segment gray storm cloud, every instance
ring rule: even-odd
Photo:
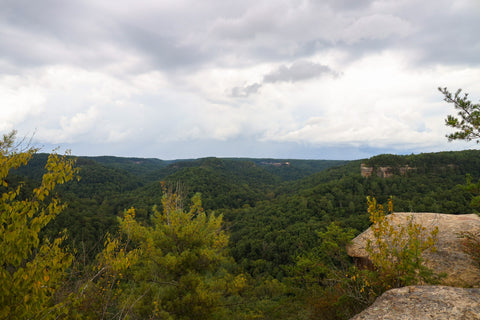
[[[271,142],[281,149],[283,143],[321,146],[325,143],[384,145],[386,140],[397,146],[408,145],[413,151],[417,142],[423,148],[431,142],[431,148],[440,148],[444,137],[443,118],[448,112],[436,90],[437,86],[461,87],[475,98],[480,89],[480,3],[476,0],[377,1],[371,0],[282,1],[266,0],[225,1],[129,0],[81,0],[0,1],[0,132],[15,128],[27,133],[36,131],[41,144],[68,142],[79,148],[78,154],[98,149],[106,153],[138,155],[138,145],[148,146],[150,155],[168,145],[174,155],[175,142],[187,149],[198,141],[225,140],[224,146],[233,141],[246,148],[230,148],[246,155],[256,147]],[[112,136],[119,142],[111,152],[95,143],[112,141]],[[421,120],[424,130],[412,133],[412,116]],[[318,118],[326,119],[320,126],[311,121]],[[204,148],[213,152],[218,147]]]
[[[337,73],[327,66],[320,64],[312,62],[306,61],[298,61],[289,66],[282,65],[275,70],[270,73],[265,75],[263,79],[265,83],[286,82],[293,82],[306,80],[319,77],[323,75],[332,75],[336,77]]]
[[[238,87],[234,87],[231,91],[231,97],[243,98],[258,93],[263,84],[283,82],[289,82],[291,83],[313,79],[326,75],[337,77],[338,73],[333,70],[328,66],[308,61],[297,61],[290,65],[282,65],[270,72],[264,75],[262,83],[255,83],[248,85]]]
[[[258,92],[262,85],[258,83],[254,83],[254,84],[243,86],[245,87],[234,87],[231,91],[231,96],[236,98],[247,97]]]

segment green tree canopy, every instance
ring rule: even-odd
[[[445,120],[445,124],[450,127],[457,129],[458,131],[447,135],[448,141],[457,140],[464,140],[468,141],[475,140],[478,144],[480,141],[480,104],[473,104],[468,98],[468,93],[461,94],[463,89],[459,89],[453,94],[446,88],[438,88],[440,92],[444,94],[444,99],[446,102],[454,104],[455,109],[458,110],[458,118],[449,114]]]
[[[235,275],[228,268],[234,264],[227,251],[228,236],[222,229],[222,217],[204,213],[199,193],[192,197],[189,208],[184,208],[182,197],[178,193],[166,192],[162,200],[162,211],[153,208],[152,224],[148,225],[141,224],[135,218],[135,209],[128,209],[120,221],[120,232],[128,239],[127,245],[122,247],[117,239],[107,240],[105,249],[99,256],[100,263],[97,267],[100,273],[106,272],[89,285],[91,291],[86,290],[82,299],[94,309],[97,302],[87,301],[93,294],[100,296],[103,312],[94,311],[97,317],[139,319],[211,319],[214,314],[221,314],[224,310],[225,299],[241,290],[247,281],[243,274]],[[108,302],[104,298],[108,295],[112,297]]]

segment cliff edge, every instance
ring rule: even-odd
[[[452,286],[471,287],[480,286],[480,268],[476,265],[471,257],[462,250],[462,241],[461,232],[480,232],[480,217],[475,214],[455,215],[449,214],[427,213],[399,213],[388,214],[385,219],[390,219],[391,225],[399,225],[407,223],[408,217],[413,216],[414,221],[429,229],[438,227],[438,231],[436,247],[436,252],[423,252],[424,259],[427,261],[426,265],[437,273],[446,273],[446,277],[441,284]],[[366,248],[368,238],[373,240],[373,234],[371,227],[353,239],[351,244],[347,248],[347,252],[355,261],[358,266],[367,266],[371,265]]]

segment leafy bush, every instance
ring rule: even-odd
[[[408,285],[429,283],[430,284],[438,283],[440,276],[435,274],[432,269],[426,267],[424,258],[422,254],[426,249],[434,253],[436,249],[435,244],[437,240],[438,226],[429,231],[423,226],[415,221],[413,215],[408,218],[406,223],[402,225],[393,225],[390,219],[385,215],[383,206],[377,203],[376,199],[368,197],[367,200],[370,217],[374,239],[368,240],[366,249],[373,264],[380,277],[384,289],[406,286]],[[388,213],[393,213],[393,203],[391,197],[388,201]]]
[[[52,153],[48,158],[41,184],[33,190],[32,194],[25,194],[21,186],[13,187],[8,184],[8,175],[10,170],[27,164],[37,149],[29,147],[23,150],[15,141],[15,130],[0,140],[0,291],[0,319],[55,319],[61,311],[61,304],[54,301],[54,295],[62,284],[66,269],[70,266],[73,256],[61,247],[65,239],[65,234],[56,235],[52,240],[46,237],[42,239],[41,232],[48,223],[61,213],[65,206],[54,193],[55,187],[71,180],[76,176],[78,170],[74,166],[74,160],[65,156],[62,157]]]

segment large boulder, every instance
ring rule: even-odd
[[[432,230],[437,226],[439,231],[437,237],[436,252],[424,251],[423,256],[427,262],[426,265],[431,268],[437,273],[446,273],[447,277],[443,279],[442,283],[446,285],[471,287],[474,286],[480,286],[480,269],[475,264],[472,258],[462,250],[462,243],[463,239],[459,236],[461,232],[480,232],[480,217],[475,214],[455,215],[449,214],[427,213],[394,213],[386,216],[392,225],[399,225],[406,224],[408,217],[413,216],[414,222],[418,223],[427,228],[427,230]],[[355,261],[358,266],[372,266],[366,250],[367,239],[373,240],[373,234],[371,227],[355,238],[347,248],[347,252]]]
[[[443,286],[408,286],[387,291],[376,300],[374,304],[362,312],[353,317],[351,320],[417,320],[424,319],[447,320],[476,320],[480,319],[480,288],[459,288]]]

